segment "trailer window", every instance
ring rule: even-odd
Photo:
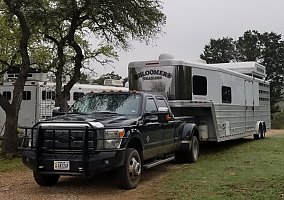
[[[31,100],[31,92],[29,91],[23,91],[23,100]]]
[[[11,100],[11,92],[9,91],[5,91],[4,90],[3,95],[7,100]]]
[[[195,95],[199,95],[206,96],[207,94],[207,78],[203,76],[199,76],[195,75],[193,77],[193,94]]]
[[[153,98],[148,98],[146,102],[146,106],[145,111],[148,112],[154,112],[158,111],[157,107]]]
[[[82,92],[74,92],[73,95],[73,100],[75,101],[79,99],[80,97],[84,96],[84,93]]]
[[[231,103],[232,101],[231,87],[223,86],[222,87],[222,103]]]
[[[42,100],[55,100],[55,91],[42,91]]]

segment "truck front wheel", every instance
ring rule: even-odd
[[[34,171],[33,174],[35,180],[38,185],[43,186],[51,186],[55,185],[58,181],[60,177],[60,175],[43,175],[38,173]]]
[[[128,148],[130,149],[126,149],[124,164],[119,170],[120,176],[120,181],[122,188],[127,189],[132,189],[136,188],[139,182],[141,174],[141,159],[139,154],[137,150],[132,148]]]

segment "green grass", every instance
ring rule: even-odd
[[[20,156],[16,157],[12,156],[11,158],[5,158],[1,157],[1,154],[0,157],[0,172],[18,171],[20,171],[26,169],[23,164],[21,160]],[[2,140],[0,140],[0,153],[2,150],[1,146],[2,144]]]
[[[152,199],[186,199],[209,199],[213,200],[234,199],[242,200],[249,199],[284,199],[284,130],[282,135],[275,136],[262,140],[255,141],[251,139],[246,139],[233,141],[217,144],[207,144],[203,145],[200,160],[196,163],[182,165],[175,170],[169,173],[160,184],[151,191]]]
[[[18,171],[22,171],[26,169],[23,164],[21,160],[21,158],[17,158],[5,159],[0,157],[0,172]]]

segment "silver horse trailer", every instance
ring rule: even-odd
[[[265,81],[266,71],[265,67],[255,62],[246,62],[219,64],[207,64],[203,62],[187,62],[180,60],[173,59],[173,57],[162,54],[158,60],[130,62],[129,67],[129,89],[132,90],[157,92],[165,94],[167,96],[171,108],[176,117],[181,117],[190,116],[194,122],[198,125],[201,136],[201,140],[208,141],[222,141],[240,138],[253,135],[255,139],[260,139],[265,138],[265,132],[271,128],[270,111],[270,95],[269,82]]]

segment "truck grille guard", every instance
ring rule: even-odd
[[[128,137],[112,138],[103,138],[105,129],[103,126],[99,127],[93,125],[92,122],[63,122],[57,121],[55,122],[40,122],[31,128],[23,127],[24,131],[24,137],[21,149],[23,151],[24,159],[28,159],[30,154],[27,152],[33,151],[34,163],[35,163],[34,170],[47,174],[51,172],[68,175],[82,175],[87,176],[89,175],[88,168],[89,164],[88,160],[92,154],[96,154],[102,152],[117,152],[125,149],[120,147],[112,149],[105,149],[103,145],[106,140],[120,140],[120,146],[123,139]],[[43,161],[43,156],[47,155],[50,156],[54,156],[57,154],[70,154],[74,157],[78,156],[80,164],[76,170],[66,171],[59,171],[55,172],[52,168],[50,171],[45,171]],[[64,137],[61,137],[63,133]]]
[[[103,151],[115,151],[122,150],[121,148],[107,149],[104,148],[105,141],[110,140],[120,140],[120,142],[127,137],[115,138],[104,138],[104,127],[97,127],[92,124],[92,122],[80,122],[76,121],[68,122],[56,121],[51,122],[40,122],[32,127],[19,127],[24,130],[24,136],[22,141],[21,150],[35,150],[36,152],[61,153],[79,153],[81,152],[83,156],[87,153],[97,153]]]

